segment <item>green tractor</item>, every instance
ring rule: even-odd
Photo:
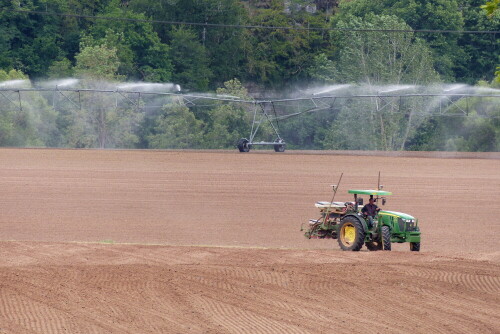
[[[377,211],[376,215],[372,218],[362,213],[363,201],[362,195],[368,196],[377,203],[381,200],[383,206],[387,202],[385,197],[393,193],[380,190],[348,190],[348,194],[354,194],[354,202],[329,202],[318,202],[314,204],[320,211],[320,219],[309,220],[309,227],[305,233],[305,237],[318,239],[330,238],[337,239],[341,249],[345,251],[359,251],[365,245],[369,251],[384,250],[391,250],[391,243],[400,243],[409,242],[411,251],[420,251],[420,231],[417,218],[401,212],[383,210]],[[337,188],[333,186],[335,195]]]

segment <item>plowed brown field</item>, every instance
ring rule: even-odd
[[[500,333],[500,154],[449,154],[439,158],[436,153],[381,154],[354,152],[239,152],[50,150],[46,149],[0,149],[0,333],[411,333]],[[376,188],[379,170],[386,190],[393,192],[385,208],[409,213],[418,217],[423,235],[421,253],[410,252],[408,244],[393,245],[393,252],[341,252],[335,240],[306,240],[300,230],[300,224],[318,216],[314,201],[331,199],[331,186],[344,173],[336,201],[350,200],[347,188]]]

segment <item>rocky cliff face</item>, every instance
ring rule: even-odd
[[[331,12],[332,12],[334,8],[338,7],[339,1],[341,0],[315,0],[314,2],[316,5],[318,10],[322,11]]]
[[[319,11],[332,12],[335,7],[338,7],[339,0],[283,0],[285,7],[285,11],[289,12],[297,10],[304,10],[313,13],[319,10]],[[246,0],[250,5],[256,8],[270,8],[271,0]]]

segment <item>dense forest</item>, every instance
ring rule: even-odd
[[[31,89],[59,80],[77,79],[79,89],[112,90],[121,83],[147,83],[156,88],[182,87],[182,92],[231,96],[246,101],[272,96],[277,98],[298,90],[336,85],[367,87],[368,91],[391,85],[425,87],[440,84],[465,84],[477,91],[487,91],[500,96],[500,13],[497,0],[315,0],[87,0],[11,0],[0,3],[0,146],[135,148],[234,148],[237,139],[249,136],[253,114],[250,104],[213,101],[201,107],[175,97],[155,103],[121,95],[120,103],[114,94],[59,93],[57,100],[55,94]],[[446,113],[436,114],[429,111],[431,103],[415,99],[388,103],[385,109],[366,99],[345,101],[320,112],[308,113],[280,122],[280,132],[290,149],[431,150],[474,151],[500,151],[500,98],[473,97],[448,104]],[[259,134],[267,140],[274,140],[272,128],[264,123]]]

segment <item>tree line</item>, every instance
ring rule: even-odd
[[[191,92],[225,92],[245,98],[270,91],[281,92],[293,88],[332,83],[367,84],[373,87],[390,84],[428,85],[437,82],[460,82],[497,88],[494,71],[500,62],[499,39],[493,34],[416,33],[411,30],[470,30],[497,31],[500,26],[500,13],[494,8],[487,14],[480,6],[485,4],[481,0],[376,1],[360,0],[332,2],[333,11],[307,12],[300,6],[285,7],[284,1],[188,0],[94,0],[82,2],[74,0],[12,0],[0,6],[0,81],[19,78],[46,79],[77,77],[96,88],[100,80],[115,81],[172,82]],[[252,113],[243,106],[222,104],[202,109],[190,107],[173,100],[153,115],[145,115],[128,108],[103,112],[111,102],[102,97],[98,104],[104,107],[88,110],[56,109],[35,93],[22,112],[7,104],[0,106],[0,145],[23,146],[174,148],[230,148],[238,138],[248,136]],[[328,113],[309,114],[282,124],[283,135],[291,148],[395,150],[399,149],[492,151],[500,148],[499,106],[476,101],[467,106],[471,110],[469,118],[419,117],[418,105],[407,103],[404,112],[395,113],[392,109],[374,110],[373,102],[353,102],[333,109]],[[486,109],[490,118],[473,117]],[[271,136],[269,129],[263,127],[264,136]],[[37,105],[36,110],[29,111],[29,104]],[[315,1],[293,1],[304,5]],[[295,27],[290,29],[270,27]]]

